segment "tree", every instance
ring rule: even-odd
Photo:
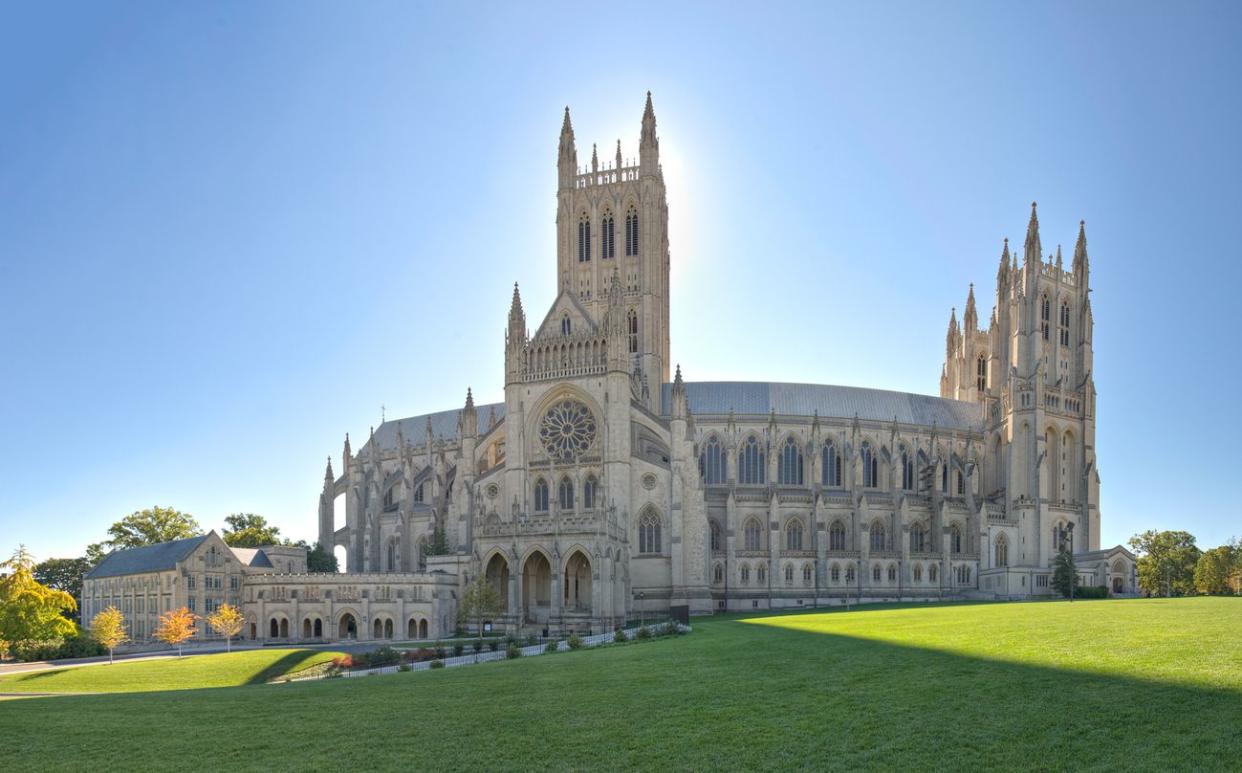
[[[81,597],[84,574],[93,566],[86,557],[82,558],[55,558],[42,561],[35,565],[33,572],[34,578],[39,582],[50,588],[66,592],[76,599]],[[62,614],[72,615],[72,612],[62,611]]]
[[[1195,537],[1184,531],[1163,531],[1149,530],[1131,538],[1128,543],[1139,555],[1137,562],[1138,579],[1140,588],[1150,595],[1183,595],[1195,592],[1194,573],[1201,552],[1195,545]]]
[[[1230,545],[1225,545],[1202,552],[1194,569],[1194,584],[1197,591],[1203,594],[1223,595],[1231,591],[1231,580],[1238,567],[1238,558],[1235,552],[1235,548]]]
[[[85,559],[91,568],[99,564],[109,551],[108,543],[102,541],[89,544],[86,549]]]
[[[228,525],[223,532],[223,539],[228,546],[252,548],[282,544],[279,535],[279,528],[268,524],[265,518],[259,515],[247,513],[239,513],[226,516],[225,521]]]
[[[8,561],[0,563],[0,653],[7,651],[14,643],[25,641],[42,641],[62,639],[75,633],[77,627],[61,613],[66,610],[73,612],[77,607],[75,599],[64,591],[47,587],[36,580],[33,573],[35,565],[33,558],[23,544]]]
[[[501,610],[501,597],[495,586],[487,580],[485,575],[480,574],[470,583],[466,587],[463,593],[459,609],[459,619],[466,623],[474,623],[481,640],[483,624],[485,620],[494,616]]]
[[[182,644],[196,633],[195,622],[198,618],[185,607],[170,611],[160,615],[157,629],[154,634],[154,638],[171,646],[176,646],[181,657],[182,653]]]
[[[449,552],[449,547],[447,541],[447,536],[445,530],[437,527],[433,530],[432,539],[424,544],[423,553],[424,556],[434,556],[447,555]]]
[[[320,542],[316,542],[312,548],[308,551],[307,558],[307,572],[330,572],[334,573],[339,571],[338,562],[336,556],[329,550],[324,547]]]
[[[137,511],[113,524],[107,532],[112,538],[105,543],[109,549],[123,549],[139,547],[191,537],[200,536],[203,532],[197,521],[190,515],[173,509],[156,506],[142,511]]]
[[[113,657],[114,648],[128,640],[125,628],[123,614],[114,606],[109,606],[95,615],[90,624],[91,636],[109,651],[110,664],[114,662]]]
[[[237,608],[229,604],[225,603],[207,617],[207,622],[214,631],[226,638],[226,650],[231,652],[231,639],[240,633],[244,624],[244,616]]]
[[[1058,553],[1054,561],[1054,570],[1051,585],[1065,597],[1069,599],[1072,590],[1075,586],[1077,581],[1076,567],[1073,556],[1064,546]]]

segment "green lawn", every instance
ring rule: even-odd
[[[689,636],[453,669],[310,683],[123,695],[73,696],[0,702],[0,757],[9,769],[180,769],[191,760],[231,770],[668,769],[837,768],[847,769],[1238,770],[1242,760],[1242,598],[887,607],[857,611],[700,619]]]
[[[221,654],[134,661],[121,661],[111,664],[77,667],[0,676],[0,693],[98,693],[149,692],[239,686],[265,683],[269,679],[294,672],[328,660],[341,653],[303,649],[264,649]]]

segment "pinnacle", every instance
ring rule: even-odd
[[[569,107],[565,106],[562,130],[562,134],[568,133],[571,134],[573,133]]]
[[[468,387],[466,401],[466,409],[473,409],[474,403],[472,395],[472,391],[470,387]]]

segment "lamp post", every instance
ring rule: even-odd
[[[1074,591],[1077,581],[1077,569],[1073,562],[1073,536],[1074,522],[1070,521],[1067,525],[1069,548],[1069,559],[1073,570],[1071,579],[1070,596],[1070,602],[1072,603],[1074,599]]]

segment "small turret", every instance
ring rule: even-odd
[[[1059,272],[1063,270],[1063,263],[1062,256],[1061,245],[1058,244],[1057,249],[1055,256],[1055,266],[1058,271]]]
[[[325,490],[329,485],[334,483],[335,479],[330,457],[328,457],[325,473]]]
[[[1001,254],[996,278],[998,301],[1006,295],[1009,286],[1010,270],[1010,263],[1011,257],[1007,238],[1005,238],[1003,249]]]
[[[574,185],[574,179],[577,173],[577,166],[575,140],[568,106],[566,105],[560,137],[558,156],[558,170],[559,186],[563,189],[571,189]]]
[[[688,409],[684,381],[683,381],[679,363],[676,368],[675,376],[672,387],[672,396],[671,415],[673,419],[683,420],[687,417]]]
[[[955,306],[951,310],[951,315],[946,336],[946,361],[948,362],[953,360],[956,351],[959,334],[959,328],[957,320]]]
[[[1042,260],[1042,248],[1040,243],[1039,226],[1037,216],[1037,203],[1032,201],[1030,218],[1024,248],[1024,266],[1030,270],[1037,270]]]
[[[477,434],[477,413],[472,395],[472,390],[468,387],[465,405],[460,417],[460,433],[462,438],[474,438]]]
[[[970,284],[963,321],[963,329],[967,335],[974,333],[978,328],[977,312],[975,298],[973,290],[973,283]]]
[[[615,164],[615,169],[620,170],[623,165],[623,161],[621,149],[621,141],[618,137],[616,149]]]
[[[349,436],[346,432],[344,443],[343,454],[343,473],[348,473],[352,456]]]
[[[1072,271],[1076,278],[1079,287],[1086,287],[1088,282],[1089,266],[1087,251],[1087,242],[1085,234],[1085,220],[1080,220],[1080,230],[1078,235],[1073,258]]]
[[[591,167],[593,173],[597,173],[599,166],[597,147],[593,142],[592,148],[592,152]]]
[[[515,282],[505,339],[505,384],[512,383],[518,380],[521,374],[527,341],[526,334],[526,320],[517,283]]]
[[[640,174],[644,176],[655,175],[659,173],[659,149],[658,138],[656,134],[656,123],[650,91],[648,91],[642,122],[639,153],[640,165]]]

